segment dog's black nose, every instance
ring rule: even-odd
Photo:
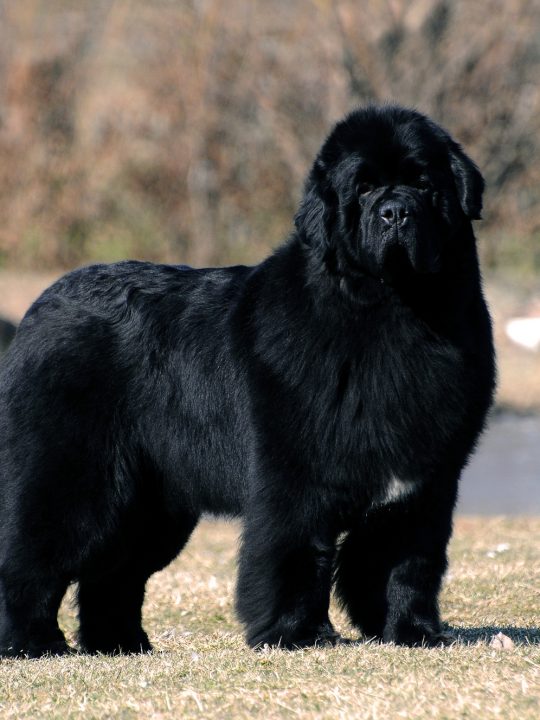
[[[403,201],[392,199],[394,200],[387,200],[380,206],[379,211],[380,216],[385,224],[390,226],[395,224],[399,227],[404,225],[411,213]]]

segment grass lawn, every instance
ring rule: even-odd
[[[458,639],[452,647],[442,649],[409,649],[366,643],[329,649],[313,649],[291,652],[275,650],[257,653],[246,648],[233,612],[233,589],[238,526],[219,522],[203,522],[179,560],[150,581],[145,608],[145,625],[156,651],[147,656],[107,657],[74,656],[39,660],[0,660],[0,718],[262,718],[368,718],[387,720],[394,718],[451,718],[536,720],[540,715],[540,518],[514,519],[458,519],[456,523],[449,570],[442,597],[442,613]],[[77,623],[69,596],[62,606],[61,624],[72,640]],[[491,636],[501,631],[513,641],[513,647],[503,649],[490,646]],[[334,607],[333,620],[345,635],[353,635],[343,616]]]

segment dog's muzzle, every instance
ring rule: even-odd
[[[397,231],[406,226],[412,214],[412,210],[404,201],[396,199],[391,199],[383,202],[379,209],[379,214],[382,220],[383,226],[389,229],[395,228]]]

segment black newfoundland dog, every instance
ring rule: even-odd
[[[312,166],[291,238],[260,266],[201,269],[133,262],[85,267],[58,280],[30,307],[0,368],[0,654],[36,656],[69,651],[57,621],[58,606],[69,583],[77,582],[81,646],[88,652],[139,652],[152,648],[140,622],[146,581],[180,553],[202,513],[244,517],[236,606],[249,644],[292,648],[340,641],[328,617],[331,588],[363,635],[401,644],[438,644],[444,639],[437,606],[459,477],[482,429],[494,390],[494,356],[489,315],[484,301],[471,219],[480,218],[483,181],[477,168],[445,131],[416,111],[390,106],[356,110],[333,129]]]

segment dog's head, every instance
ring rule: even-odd
[[[478,169],[446,132],[419,112],[388,105],[357,110],[336,126],[322,146],[307,180],[304,197],[295,220],[297,228],[304,240],[327,260],[350,272],[366,272],[376,277],[392,279],[405,272],[434,273],[440,269],[444,247],[466,222],[480,217],[484,181]]]

